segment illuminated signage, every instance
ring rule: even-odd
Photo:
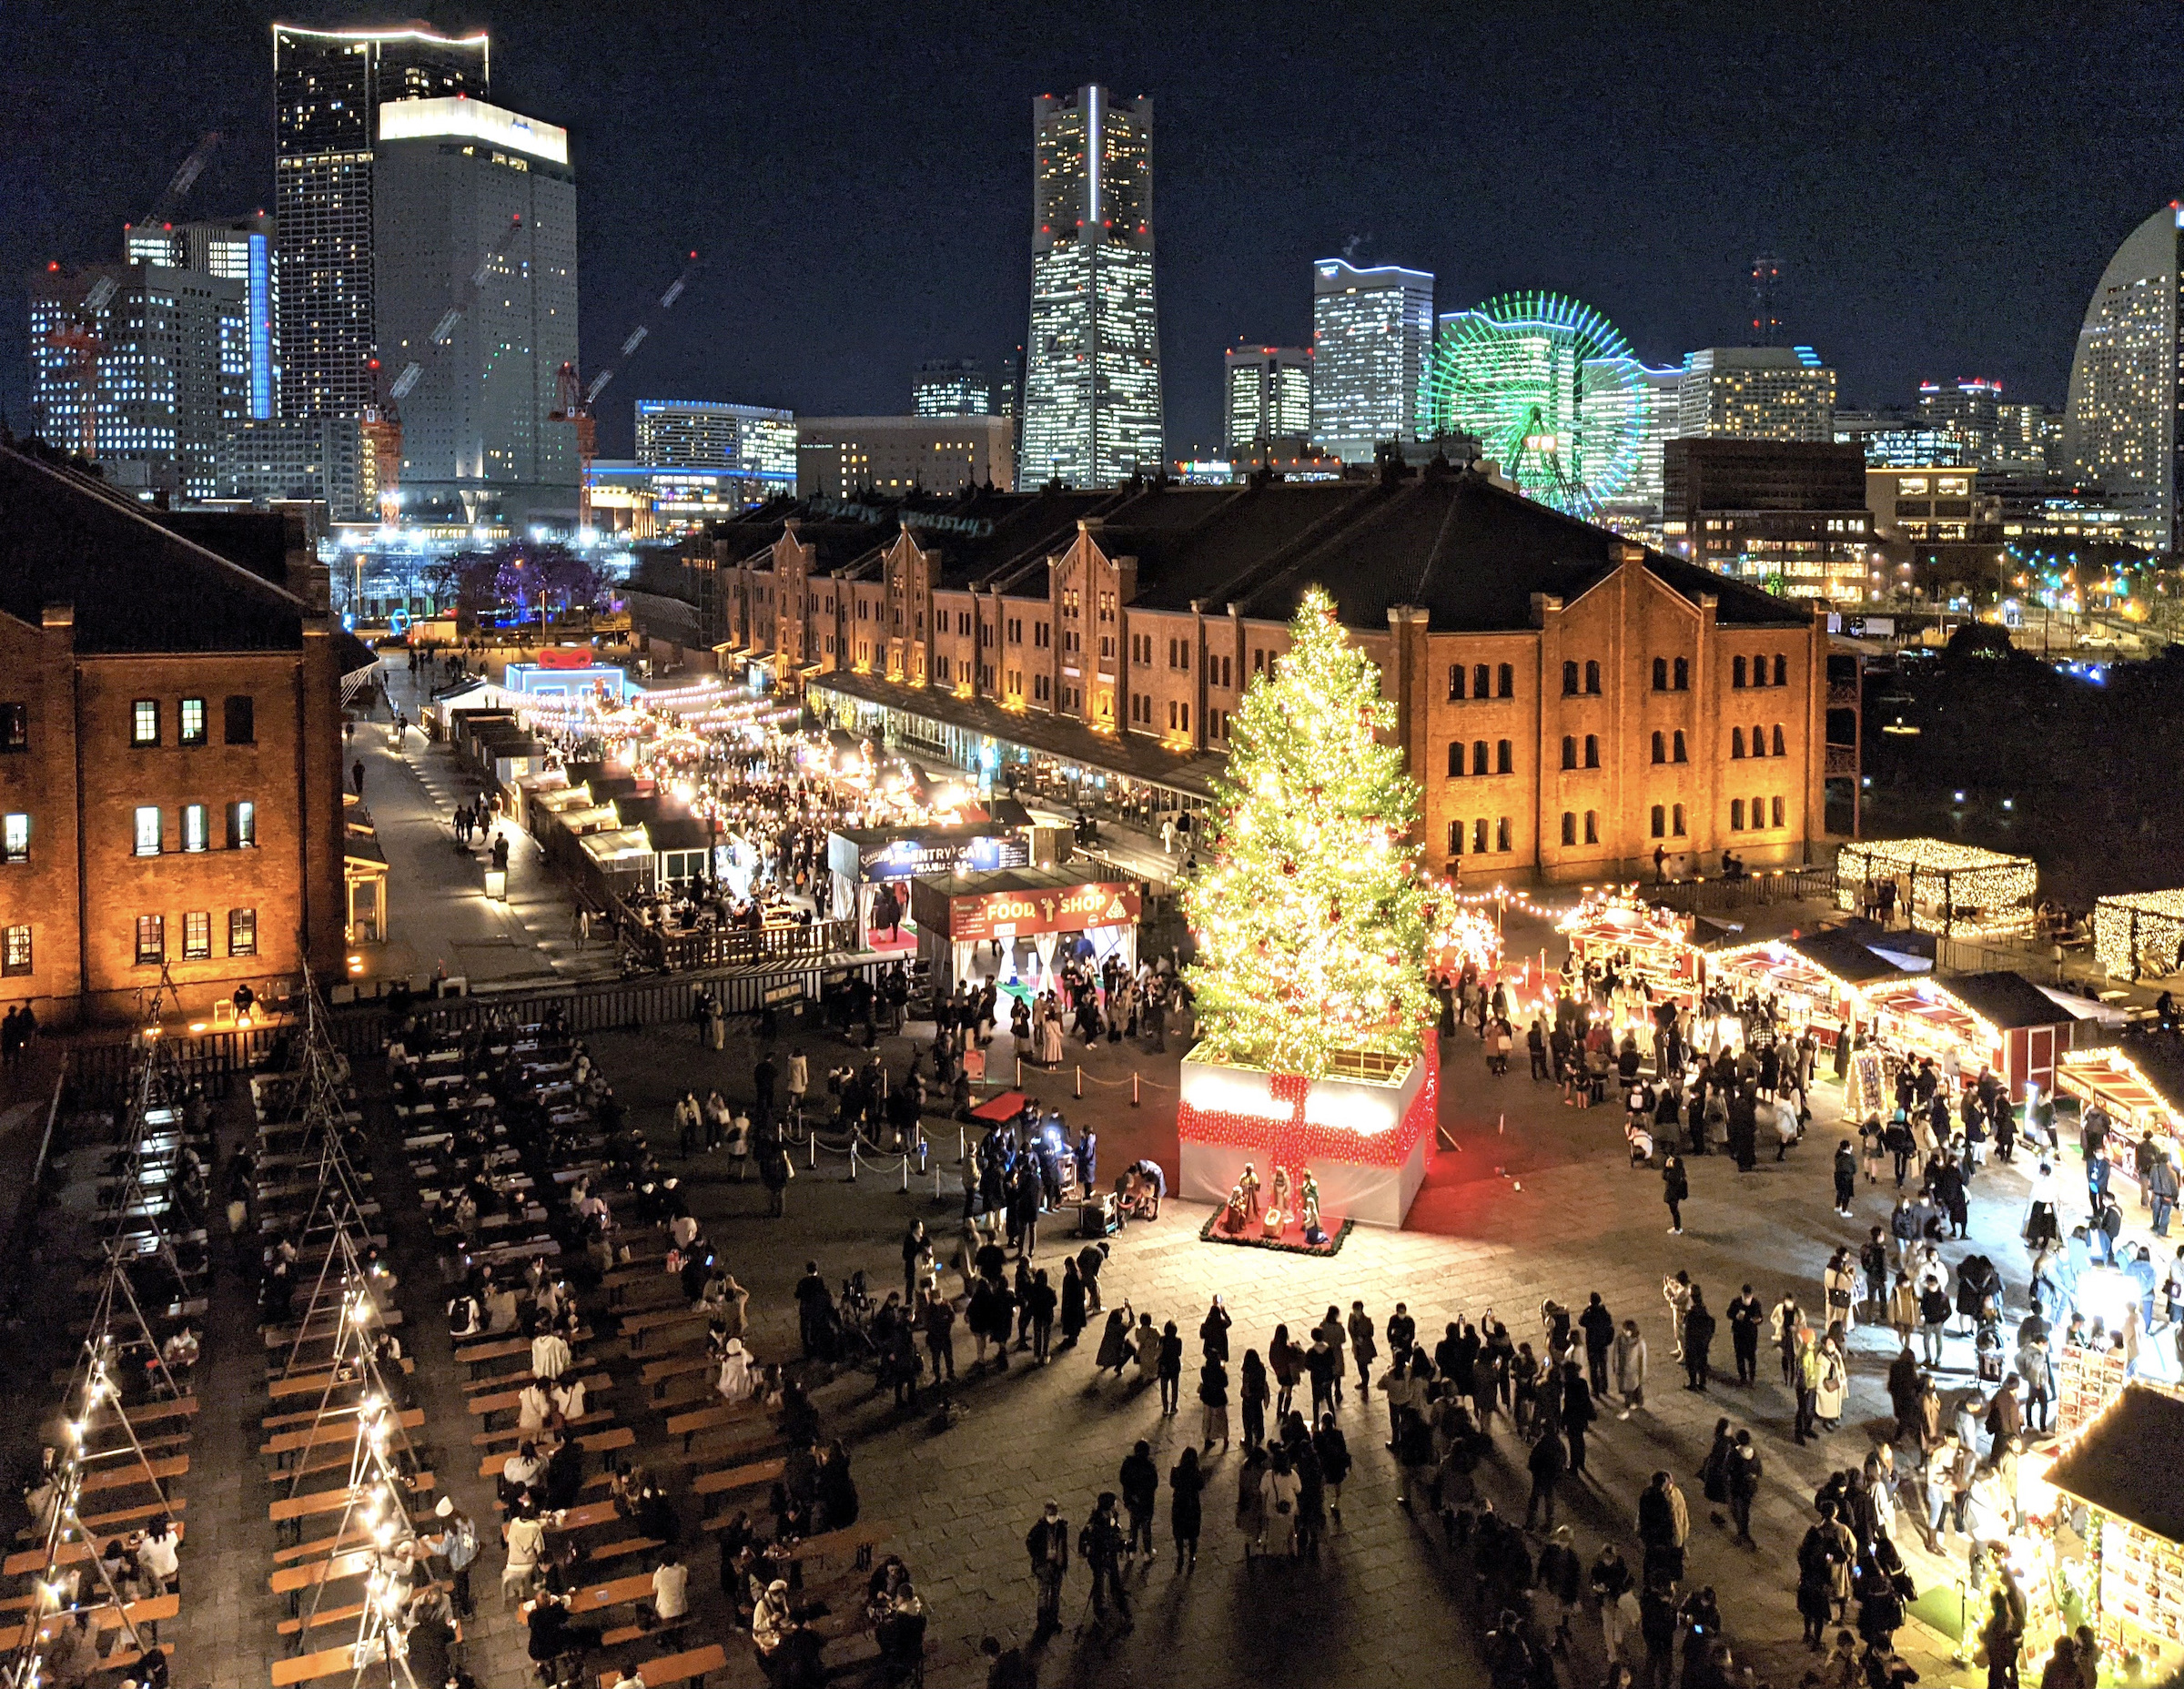
[[[561,166],[569,164],[567,132],[563,127],[535,120],[480,100],[457,96],[384,102],[379,108],[379,139],[383,142],[404,139],[461,137],[511,148]]]
[[[1006,926],[1020,936],[1046,932],[1076,931],[1096,926],[1133,924],[1140,917],[1142,899],[1135,884],[1101,882],[1048,890],[998,892],[949,897],[949,937],[959,942],[992,937]]]

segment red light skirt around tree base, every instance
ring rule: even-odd
[[[1261,1207],[1272,1194],[1274,1168],[1286,1166],[1292,1180],[1289,1206],[1294,1235],[1304,1169],[1315,1177],[1323,1227],[1336,1216],[1360,1223],[1399,1229],[1424,1179],[1426,1157],[1437,1116],[1437,1052],[1430,1037],[1420,1058],[1390,1083],[1273,1074],[1188,1057],[1182,1064],[1178,1124],[1180,1155],[1179,1196],[1224,1205],[1249,1161],[1259,1180]]]

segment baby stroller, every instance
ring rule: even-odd
[[[2003,1379],[2005,1360],[2001,1310],[1998,1298],[1991,1293],[1982,1297],[1977,1313],[1974,1337],[1977,1376],[1982,1386],[1997,1386]]]

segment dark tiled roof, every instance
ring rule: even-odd
[[[1862,985],[1883,979],[1901,977],[1906,971],[1885,959],[1854,936],[1830,928],[1788,941],[1788,947],[1836,978],[1852,985]]]
[[[2184,1440],[2184,1400],[2142,1385],[2130,1385],[2054,1466],[2047,1479],[2053,1486],[2170,1542],[2184,1541],[2184,1466],[2169,1457]]]
[[[165,528],[120,495],[12,450],[0,448],[0,610],[36,627],[47,604],[70,603],[75,609],[75,644],[79,652],[151,653],[300,649],[301,602],[267,581]]]
[[[1226,765],[1226,758],[1216,753],[1178,753],[1138,735],[1098,733],[1071,718],[1004,709],[988,699],[959,697],[944,691],[909,687],[851,671],[813,675],[808,686],[914,713],[1065,761],[1097,767],[1203,797],[1210,795],[1209,777]]]
[[[2005,971],[1993,971],[1972,974],[1939,976],[1936,983],[2000,1030],[2068,1024],[2079,1017],[2017,973]]]

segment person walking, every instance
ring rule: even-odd
[[[1370,1369],[1379,1353],[1373,1323],[1361,1300],[1354,1300],[1345,1327],[1358,1370],[1360,1400],[1368,1399],[1371,1391]]]
[[[1128,1539],[1125,1554],[1134,1559],[1141,1540],[1148,1563],[1157,1555],[1152,1532],[1159,1481],[1158,1468],[1151,1457],[1150,1442],[1141,1438],[1122,1462],[1118,1477],[1122,1502],[1128,1518]]]
[[[1091,1598],[1095,1617],[1104,1619],[1110,1595],[1126,1627],[1134,1623],[1121,1573],[1127,1538],[1117,1514],[1117,1498],[1114,1492],[1105,1492],[1098,1496],[1095,1512],[1079,1534],[1079,1551],[1093,1573]]]
[[[1338,1524],[1341,1522],[1341,1492],[1353,1464],[1345,1436],[1337,1424],[1333,1412],[1330,1411],[1320,1416],[1318,1431],[1312,1437],[1313,1450],[1320,1469],[1326,1506],[1330,1518]]]
[[[1689,1184],[1683,1160],[1672,1151],[1665,1158],[1663,1168],[1663,1199],[1669,1211],[1672,1223],[1668,1229],[1671,1235],[1680,1235],[1684,1231],[1680,1209],[1689,1196]]]
[[[1552,1532],[1554,1523],[1555,1486],[1568,1465],[1568,1456],[1561,1436],[1551,1425],[1537,1437],[1527,1457],[1527,1468],[1532,1478],[1525,1523],[1527,1531],[1541,1525]]]
[[[1202,1366],[1198,1393],[1203,1407],[1203,1448],[1210,1451],[1217,1435],[1225,1451],[1229,1444],[1228,1393],[1229,1384],[1226,1368],[1219,1358],[1208,1354]]]
[[[1043,1638],[1059,1630],[1061,1592],[1069,1560],[1069,1533],[1067,1522],[1062,1518],[1058,1501],[1049,1500],[1026,1537],[1026,1548],[1037,1587],[1036,1634]]]
[[[1759,1332],[1764,1319],[1764,1308],[1748,1283],[1728,1305],[1727,1313],[1731,1329],[1737,1381],[1741,1385],[1753,1385],[1756,1382]]]

